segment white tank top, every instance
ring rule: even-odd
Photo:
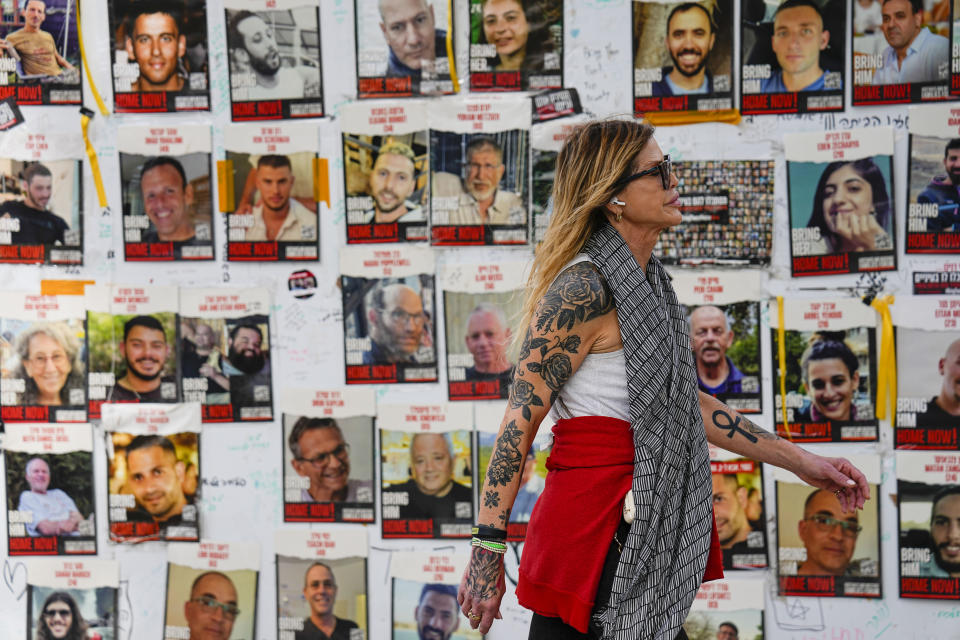
[[[559,419],[583,416],[598,416],[611,417],[630,421],[629,400],[625,377],[625,353],[621,350],[604,353],[589,353],[579,367],[561,389],[549,413],[549,417],[555,421]],[[591,261],[587,254],[579,254],[563,268],[584,261]]]

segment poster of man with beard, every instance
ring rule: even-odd
[[[33,558],[26,562],[26,639],[71,639],[70,631],[78,630],[85,635],[72,638],[98,638],[110,640],[117,637],[118,620],[119,564],[116,559],[84,558]],[[17,638],[9,622],[6,626],[10,638]]]
[[[201,402],[204,422],[270,421],[273,417],[273,405],[269,321],[270,295],[266,289],[183,289],[180,293],[181,315],[179,329],[182,375],[182,389],[184,400]]]
[[[234,121],[269,120],[288,118],[320,117],[324,115],[319,8],[317,0],[226,0],[225,17],[227,32],[227,49],[230,78],[231,117]]]
[[[957,117],[951,113],[950,105],[933,105],[921,107],[910,107],[910,134],[906,242],[906,254],[960,254],[960,136],[955,125],[949,125]]]
[[[457,601],[457,585],[469,561],[469,554],[463,553],[412,551],[401,551],[392,553],[389,573],[392,595],[392,637],[422,640],[480,640],[484,636],[477,630],[471,629],[464,616],[460,613]]]
[[[707,111],[732,109],[733,82],[733,1],[678,2],[674,0],[634,0],[633,5],[633,39],[634,61],[633,68],[634,112],[638,118],[648,112],[677,111]]]
[[[899,573],[901,598],[933,598],[955,600],[960,599],[960,487],[955,470],[960,464],[960,452],[918,452],[896,451],[899,540]]]
[[[88,394],[88,414],[91,419],[100,419],[100,405],[104,402],[177,402],[179,398],[178,380],[177,333],[178,289],[172,286],[95,285],[86,287],[87,320],[89,355]]]

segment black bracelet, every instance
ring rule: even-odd
[[[484,525],[473,526],[471,532],[473,536],[494,541],[505,541],[507,538],[507,534],[506,530]]]

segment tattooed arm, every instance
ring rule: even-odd
[[[522,344],[505,413],[489,464],[481,493],[478,523],[506,530],[510,511],[519,489],[521,467],[542,420],[565,384],[590,352],[611,351],[619,345],[619,330],[611,292],[595,266],[589,262],[580,262],[569,267],[558,276],[538,305]],[[499,618],[499,604],[504,592],[502,556],[473,546],[471,560],[460,585],[458,600],[464,613],[480,617],[470,619],[471,626],[486,634],[494,618]]]
[[[865,500],[869,498],[869,488],[863,474],[845,458],[827,458],[809,452],[771,432],[765,430],[717,399],[700,391],[699,395],[700,405],[708,441],[716,446],[753,459],[787,469],[809,484],[830,491],[841,491],[837,496],[844,511],[862,507]]]

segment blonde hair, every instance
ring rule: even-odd
[[[515,339],[522,340],[533,317],[537,306],[554,280],[568,262],[580,252],[587,240],[605,219],[604,207],[620,190],[616,183],[631,172],[637,156],[652,138],[654,127],[646,122],[620,119],[607,119],[585,123],[572,131],[557,156],[555,178],[552,194],[553,209],[543,241],[537,249],[528,281],[522,323]]]

